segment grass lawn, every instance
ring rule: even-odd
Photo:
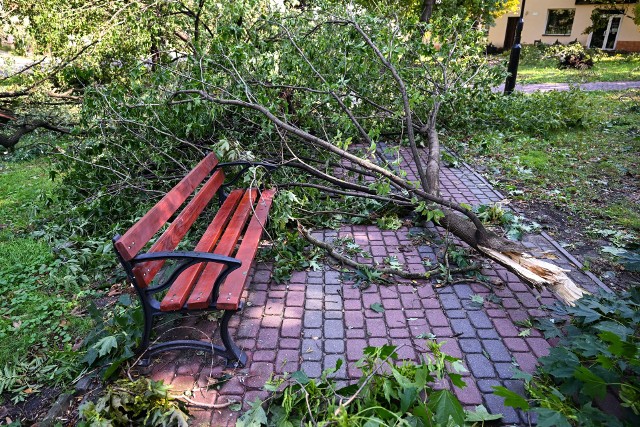
[[[23,161],[8,156],[0,158],[0,295],[0,339],[2,343],[0,349],[0,378],[5,390],[18,400],[36,392],[45,385],[50,386],[63,379],[69,380],[77,371],[77,357],[73,355],[72,347],[78,338],[85,335],[89,324],[88,319],[72,314],[82,294],[82,290],[62,260],[56,259],[50,244],[38,230],[45,220],[48,211],[46,200],[55,187],[48,177],[49,165],[45,158],[39,158]],[[7,372],[11,372],[11,378],[6,378]]]
[[[610,233],[612,229],[618,230],[618,236],[631,242],[640,235],[640,90],[631,90],[624,92],[590,92],[586,95],[590,104],[580,108],[589,108],[593,115],[590,122],[584,126],[531,135],[516,132],[473,136],[477,141],[485,141],[483,145],[471,144],[464,156],[471,162],[483,169],[496,185],[513,200],[528,201],[533,204],[544,202],[557,206],[563,211],[581,218],[589,225],[590,230],[581,230],[594,233]]]
[[[556,59],[540,58],[528,58],[524,56],[519,66],[517,78],[518,83],[522,84],[545,83],[576,83],[599,82],[628,81],[640,81],[640,55],[617,55],[594,58],[594,65],[590,70],[558,69]]]

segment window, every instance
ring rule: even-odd
[[[547,23],[545,31],[545,35],[570,35],[575,13],[575,9],[549,9]]]

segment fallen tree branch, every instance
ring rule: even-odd
[[[310,243],[325,250],[333,258],[349,266],[359,270],[371,269],[372,266],[360,263],[349,258],[341,254],[331,245],[314,238],[308,230],[298,223],[298,230]],[[413,273],[391,268],[372,267],[377,271],[383,274],[396,276],[410,280],[423,280],[431,278],[432,275],[439,273],[439,268],[434,268],[423,273]],[[463,273],[478,270],[480,266],[474,263],[468,267],[448,270],[450,274]]]
[[[19,125],[14,133],[10,136],[0,135],[0,146],[5,147],[11,151],[23,136],[34,131],[39,128],[42,128],[57,132],[64,134],[70,134],[69,130],[57,127],[41,120],[38,120],[31,123],[26,123]]]

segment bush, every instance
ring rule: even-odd
[[[640,289],[634,289],[623,294],[589,295],[577,301],[574,307],[555,307],[560,319],[541,319],[536,327],[542,331],[546,339],[559,339],[558,345],[550,349],[549,355],[539,359],[540,364],[533,376],[522,373],[518,375],[525,380],[525,386],[530,398],[531,404],[514,393],[502,388],[496,389],[499,395],[509,398],[506,403],[527,410],[531,407],[538,415],[538,425],[568,426],[572,425],[589,426],[603,425],[614,426],[637,426],[640,422],[640,314]],[[562,320],[571,315],[570,321]]]
[[[558,60],[558,68],[562,69],[571,68],[582,70],[593,68],[594,62],[592,57],[580,43],[572,43],[566,46],[562,45],[553,45],[550,50]]]

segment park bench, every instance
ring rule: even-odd
[[[242,296],[252,262],[255,256],[276,190],[252,188],[228,191],[251,166],[264,167],[269,173],[276,167],[272,164],[241,161],[222,164],[212,153],[208,155],[122,236],[116,235],[113,240],[116,253],[140,299],[144,315],[144,332],[137,354],[141,355],[140,364],[147,365],[152,356],[163,351],[190,349],[205,351],[225,358],[228,366],[245,366],[247,356],[233,341],[228,330],[230,318],[243,307]],[[149,346],[155,317],[173,313],[188,313],[214,310],[224,311],[218,322],[222,346],[196,339],[184,339],[162,342]],[[216,194],[220,205],[213,219],[192,251],[175,250]],[[223,168],[234,166],[241,168],[226,183]],[[176,213],[193,192],[194,194],[181,211]],[[156,234],[160,236],[151,244],[151,240]]]

